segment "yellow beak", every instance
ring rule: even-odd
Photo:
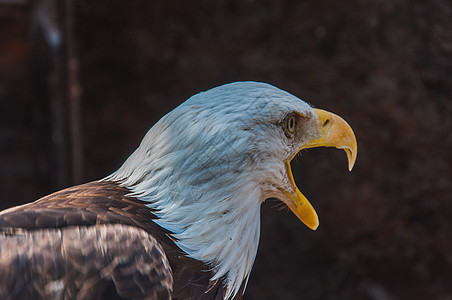
[[[304,149],[316,147],[335,147],[339,149],[343,149],[347,154],[349,171],[351,171],[355,162],[357,154],[357,144],[355,136],[350,126],[340,117],[332,113],[318,109],[314,109],[314,111],[318,117],[317,125],[321,136],[305,143],[301,149]],[[290,182],[293,186],[294,192],[282,191],[287,195],[290,200],[287,204],[294,214],[307,226],[313,230],[317,229],[319,222],[317,214],[313,207],[306,198],[299,190],[295,184],[290,165],[292,158],[286,162],[287,173]]]

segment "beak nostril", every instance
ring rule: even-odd
[[[330,119],[326,119],[322,126],[323,126],[323,128],[327,127],[330,122]]]

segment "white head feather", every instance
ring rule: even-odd
[[[305,116],[313,115],[309,105],[292,95],[268,84],[252,82],[238,82],[221,86],[193,96],[165,116],[149,130],[138,148],[117,171],[105,179],[116,181],[129,188],[139,199],[149,202],[149,206],[155,209],[159,225],[173,233],[179,247],[191,257],[212,266],[215,273],[213,280],[224,277],[226,286],[226,299],[231,298],[237,293],[242,282],[248,278],[256,255],[260,232],[260,205],[265,199],[277,195],[277,187],[288,181],[284,162],[300,147],[289,143],[280,123],[289,113],[296,112]]]

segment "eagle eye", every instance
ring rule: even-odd
[[[295,133],[296,126],[297,122],[296,116],[293,114],[291,114],[286,117],[283,124],[284,124],[284,129],[287,134],[292,135]]]

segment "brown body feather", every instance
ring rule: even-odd
[[[152,210],[141,201],[128,195],[130,191],[112,182],[91,182],[54,193],[31,203],[8,209],[0,213],[0,298],[25,299],[49,299],[115,299],[169,299],[169,293],[173,299],[196,300],[223,299],[225,290],[222,280],[210,281],[213,274],[210,267],[199,261],[189,258],[177,246],[167,231],[157,225],[154,221],[156,217]],[[244,283],[235,299],[240,299],[244,288]]]

